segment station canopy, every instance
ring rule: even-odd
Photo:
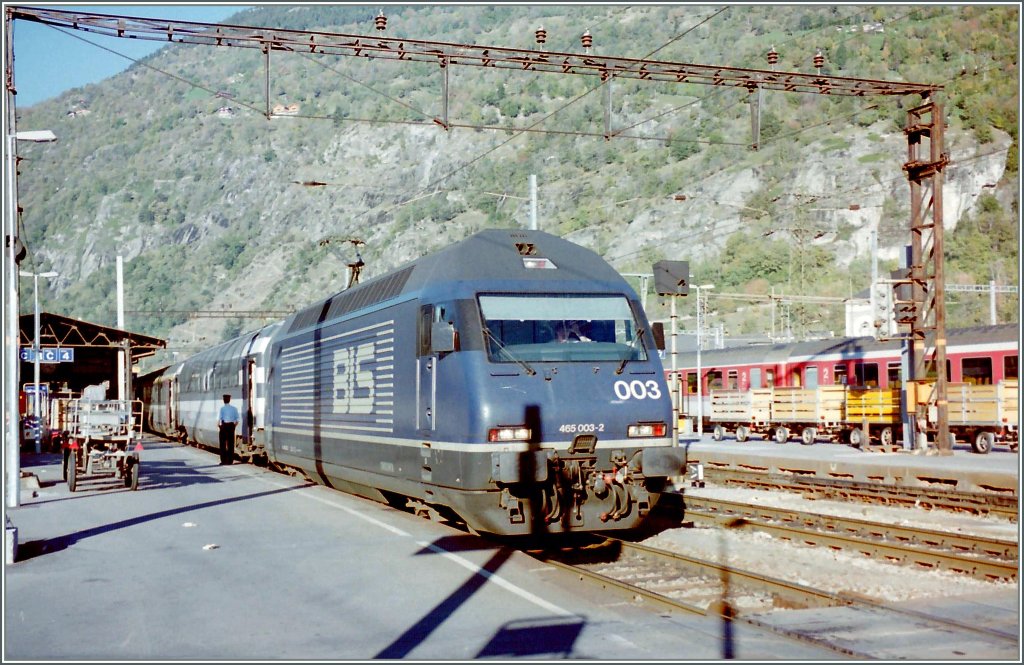
[[[40,363],[40,382],[52,384],[55,390],[59,388],[80,392],[85,386],[107,380],[116,386],[118,351],[126,351],[133,366],[141,359],[151,356],[161,349],[166,348],[166,340],[142,334],[41,311],[39,331]],[[23,314],[20,318],[20,381],[22,385],[33,381],[35,363],[31,352],[35,334],[35,314]]]

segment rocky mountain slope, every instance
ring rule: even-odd
[[[909,189],[901,167],[906,158],[905,111],[920,99],[839,98],[775,92],[765,94],[760,150],[751,151],[749,100],[745,91],[694,85],[615,81],[607,100],[591,78],[454,67],[450,83],[450,118],[465,126],[446,131],[431,121],[441,111],[441,69],[433,65],[273,53],[269,96],[278,116],[265,118],[263,55],[251,50],[172,45],[112,78],[18,112],[18,128],[50,127],[60,136],[59,144],[21,144],[20,194],[30,269],[54,269],[61,275],[42,299],[51,311],[112,325],[115,319],[115,259],[124,256],[129,328],[171,339],[174,348],[198,347],[263,323],[261,317],[187,318],[190,310],[289,310],[344,288],[352,238],[363,239],[364,278],[375,276],[483,227],[529,226],[528,176],[537,175],[539,227],[596,250],[623,273],[646,273],[658,259],[690,260],[694,280],[713,279],[720,291],[848,296],[869,287],[872,233],[877,233],[882,270],[895,268],[899,249],[909,242]],[[580,52],[579,35],[589,29],[599,52],[641,58],[660,46],[656,59],[762,68],[769,47],[781,52],[780,70],[811,71],[812,44],[827,56],[823,74],[940,83],[948,122],[944,217],[949,247],[950,281],[1013,283],[1018,273],[1018,24],[1018,7],[751,7],[598,5],[590,7],[390,7],[387,35],[451,42],[534,47],[533,31],[543,23],[550,50]],[[371,34],[378,7],[261,6],[236,15],[233,24]],[[736,314],[739,304],[722,302],[728,333],[765,331],[764,317]],[[841,308],[800,309],[805,328],[828,326],[842,333]],[[966,324],[986,319],[985,302],[967,302],[952,314]],[[636,138],[603,139],[605,107],[612,127]],[[666,312],[655,297],[649,314],[658,319]]]

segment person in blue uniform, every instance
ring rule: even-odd
[[[220,465],[230,465],[233,461],[233,452],[235,433],[235,429],[239,421],[240,416],[236,407],[230,404],[230,394],[223,394],[223,404],[220,409],[218,421],[219,432],[220,458]]]

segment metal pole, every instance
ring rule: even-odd
[[[34,436],[34,449],[37,454],[41,453],[41,430],[42,426],[41,413],[40,378],[40,315],[38,293],[38,274],[33,274],[34,292],[34,340],[33,344],[34,352],[34,414],[37,418]]]
[[[696,430],[699,440],[702,436],[703,432],[702,366],[701,361],[702,333],[701,304],[701,287],[696,285],[697,297],[697,332],[696,336],[697,344],[697,354],[696,358],[697,368],[697,419]]]
[[[671,297],[670,319],[671,337],[671,365],[673,408],[673,421],[672,425],[673,439],[673,445],[678,445],[679,436],[678,427],[682,401],[679,386],[679,382],[677,374],[677,342],[676,338],[677,326],[676,295]]]
[[[123,284],[123,260],[120,254],[116,258],[117,303],[117,325],[119,330],[124,330],[124,307]],[[118,400],[126,400],[126,379],[125,354],[123,348],[118,351],[117,380],[117,388]]]
[[[990,280],[989,284],[990,302],[990,325],[997,325],[996,298],[996,289],[995,280]]]
[[[529,176],[530,202],[530,230],[538,230],[537,205],[537,182],[535,173]]]
[[[18,274],[15,248],[17,237],[16,132],[13,94],[9,86],[7,93],[7,112],[5,116],[7,133],[6,150],[7,183],[6,196],[8,204],[5,216],[7,251],[6,289],[7,293],[6,360],[5,416],[7,420],[7,444],[6,505],[10,508],[18,507],[20,503],[20,462],[19,411],[18,407],[20,362],[19,352],[20,338],[18,291]],[[6,62],[9,73],[13,64],[13,54],[11,21],[9,13],[4,27],[8,45]]]
[[[871,287],[869,291],[870,309],[873,318],[876,311],[876,300],[877,298],[876,291],[878,287],[878,260],[877,231],[872,229],[870,247],[872,263],[871,283]],[[887,328],[887,321],[883,321],[882,326]]]

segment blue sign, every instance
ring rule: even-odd
[[[39,363],[46,363],[74,362],[74,348],[50,347],[41,347],[39,355]],[[20,350],[20,357],[22,361],[35,362],[35,356],[34,349],[30,347],[22,347]]]
[[[31,398],[35,393],[35,383],[29,383],[24,385],[24,392]],[[40,382],[39,386],[41,399],[48,399],[48,385]]]

